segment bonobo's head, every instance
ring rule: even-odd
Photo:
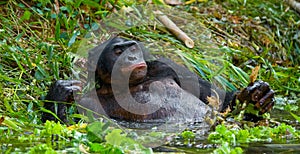
[[[117,83],[117,84],[121,83],[125,83],[126,81],[125,79],[129,77],[129,84],[134,84],[139,82],[143,80],[146,75],[147,71],[147,66],[143,56],[143,48],[141,44],[136,41],[116,37],[103,44],[107,46],[105,46],[101,54],[97,63],[96,73],[96,77],[100,78],[102,83],[111,84],[111,82]],[[114,76],[113,79],[117,81],[112,81],[112,72]]]

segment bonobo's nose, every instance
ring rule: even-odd
[[[130,61],[134,61],[137,60],[137,57],[132,56],[128,56],[128,60]]]

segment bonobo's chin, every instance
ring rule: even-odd
[[[129,80],[129,84],[137,84],[141,82],[142,82],[145,77],[147,73],[147,69],[134,69],[131,74]]]

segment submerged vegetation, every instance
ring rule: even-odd
[[[248,84],[250,71],[257,65],[261,66],[258,75],[259,79],[269,82],[276,93],[276,100],[275,111],[265,115],[266,120],[258,123],[243,122],[238,116],[228,117],[225,121],[221,115],[216,123],[215,129],[210,132],[207,140],[199,136],[196,129],[180,132],[170,141],[166,141],[167,149],[183,152],[202,152],[199,146],[201,141],[218,146],[208,146],[209,152],[222,153],[241,153],[249,143],[298,143],[300,135],[298,122],[299,122],[300,84],[300,16],[280,0],[272,0],[263,2],[256,0],[248,1],[244,0],[206,1],[185,1],[186,5],[170,6],[160,0],[152,0],[153,5],[143,1],[86,0],[82,1],[65,0],[57,1],[42,0],[32,1],[18,1],[12,0],[0,2],[0,131],[0,150],[6,153],[17,152],[42,153],[80,152],[85,153],[128,153],[132,152],[145,153],[152,153],[155,149],[147,148],[135,140],[134,135],[109,121],[97,121],[90,116],[76,115],[73,107],[69,111],[71,117],[81,119],[77,122],[71,121],[71,126],[49,121],[45,123],[41,123],[41,114],[48,111],[43,108],[44,98],[48,88],[54,80],[63,79],[70,79],[73,72],[74,61],[77,57],[73,54],[79,50],[87,51],[79,44],[89,38],[96,39],[88,32],[99,30],[99,24],[104,20],[109,20],[114,12],[134,10],[141,6],[160,6],[161,11],[166,11],[172,13],[171,19],[190,36],[195,40],[195,48],[191,49],[187,48],[151,16],[136,24],[133,20],[125,23],[137,25],[125,30],[120,30],[120,35],[137,39],[146,42],[151,42],[147,47],[156,53],[171,57],[180,63],[184,64],[203,78],[211,81],[228,90],[232,90],[242,88]],[[97,37],[99,43],[110,35]],[[163,136],[163,134],[152,133],[153,136]],[[179,142],[179,145],[171,142]]]

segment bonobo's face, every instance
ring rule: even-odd
[[[135,41],[121,38],[115,38],[109,41],[104,49],[99,59],[97,66],[97,70],[102,81],[106,83],[111,83],[112,72],[115,74],[114,79],[118,80],[121,82],[125,82],[125,78],[129,76],[129,84],[139,83],[146,75],[147,70],[147,66],[145,61],[143,55],[141,44]]]

